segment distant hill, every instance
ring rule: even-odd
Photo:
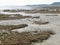
[[[60,2],[55,2],[51,4],[42,4],[32,5],[28,5],[26,6],[35,7],[60,7]]]
[[[35,5],[28,5],[26,6],[35,7],[44,7],[49,5],[47,4],[37,4]]]
[[[26,6],[33,7],[45,7],[49,5],[47,4],[37,4],[35,5],[28,5]]]
[[[50,5],[60,5],[60,2],[55,2]]]

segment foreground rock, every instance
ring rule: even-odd
[[[48,24],[50,22],[46,21],[48,22],[40,21],[34,21],[35,24],[43,25],[44,24]]]
[[[0,25],[0,30],[11,30],[15,29],[24,28],[28,26],[27,24],[21,24],[17,25]]]
[[[31,18],[33,17],[29,16],[25,16],[18,14],[0,14],[0,20],[8,20],[19,19]]]
[[[2,30],[2,37],[3,37],[0,44],[3,45],[31,45],[34,41],[34,43],[37,42],[43,42],[43,41],[48,39],[50,36],[56,34],[52,31],[36,31],[26,32],[22,32],[22,33],[7,31],[9,32],[8,34],[6,30],[4,33]],[[1,33],[0,32],[0,34],[1,34]],[[0,36],[0,38],[1,38],[1,37]]]

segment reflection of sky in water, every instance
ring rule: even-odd
[[[0,13],[5,14],[20,14],[24,16],[40,16],[40,19],[44,21],[48,21],[52,22],[56,21],[60,21],[60,16],[45,16],[48,15],[60,15],[60,14],[42,14],[38,13],[32,14],[21,12],[5,12],[1,11]]]
[[[34,24],[30,24],[33,23],[31,22],[38,19],[27,19],[15,20],[7,20],[3,21],[5,20],[1,21],[0,22],[1,25],[7,24],[11,24],[9,25],[14,24],[21,24],[21,23],[25,24],[29,24],[29,26],[25,28],[21,29],[15,29],[18,31],[23,31],[27,30],[28,31],[32,30],[36,30],[39,29],[37,30],[42,29],[40,30],[45,29],[43,30],[48,29],[52,29],[50,30],[54,29],[52,30],[56,32],[56,34],[52,36],[48,39],[49,40],[42,42],[44,43],[35,43],[32,45],[60,45],[60,14],[38,14],[40,13],[33,14],[29,14],[22,12],[10,13],[12,12],[0,12],[0,13],[7,14],[21,14],[25,16],[40,16],[40,20],[43,21],[49,21],[49,24],[45,25],[41,25],[39,26]],[[59,15],[57,16],[45,16],[47,15]],[[32,21],[27,21],[30,20]],[[30,30],[28,30],[28,29],[29,29]]]

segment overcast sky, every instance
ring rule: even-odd
[[[23,5],[36,4],[49,4],[55,2],[60,2],[60,0],[0,0],[0,6],[4,6],[11,5]]]

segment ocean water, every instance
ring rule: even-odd
[[[31,10],[31,7],[27,6],[0,6],[0,10],[8,9],[12,10],[10,9],[22,9]]]

